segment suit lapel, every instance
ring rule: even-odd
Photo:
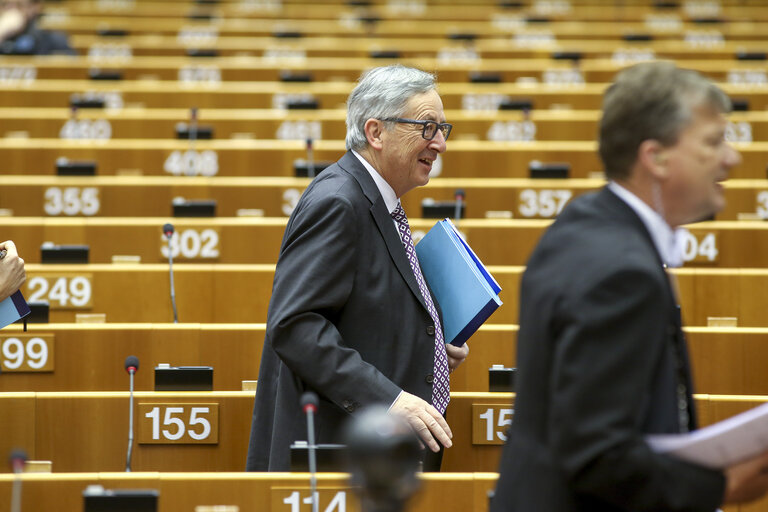
[[[688,403],[688,430],[694,430],[697,426],[696,411],[692,396],[693,389],[687,345],[682,327],[682,321],[680,307],[677,303],[677,295],[670,280],[673,277],[668,274],[651,236],[643,222],[630,206],[606,187],[599,193],[598,201],[611,211],[612,215],[623,220],[635,230],[643,234],[656,257],[659,269],[664,275],[670,302],[674,307],[669,313],[668,324],[672,329],[669,336],[675,352],[677,370],[683,373],[677,376],[686,387],[686,399]],[[682,364],[682,370],[678,366]]]
[[[663,262],[660,256],[651,236],[643,222],[633,209],[607,187],[604,187],[598,194],[598,203],[609,210],[611,218],[617,218],[628,224],[630,228],[639,233],[641,233],[655,256],[660,272],[664,273],[668,287],[669,296],[673,304],[677,303],[676,293],[673,289]]]
[[[420,291],[401,240],[376,184],[367,171],[354,154],[347,152],[339,161],[339,165],[357,180],[364,194],[372,204],[370,211],[378,230],[384,241],[390,256],[395,266],[414,295],[426,310],[428,310],[424,299]]]

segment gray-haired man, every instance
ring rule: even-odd
[[[434,161],[445,149],[451,126],[447,124],[433,75],[400,65],[373,69],[364,75],[348,99],[346,154],[311,182],[288,221],[277,265],[256,396],[247,465],[248,471],[288,470],[290,443],[306,437],[305,421],[298,402],[303,391],[314,390],[321,397],[316,423],[317,443],[339,443],[342,423],[360,407],[380,402],[403,414],[432,453],[451,445],[452,434],[443,414],[449,398],[448,373],[467,357],[468,347],[459,348],[444,344],[439,309],[425,284],[412,248],[409,228],[398,199],[410,190],[426,184]]]

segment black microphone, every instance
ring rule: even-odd
[[[313,153],[313,138],[306,138],[307,160],[307,177],[311,178],[315,178],[315,173]]]
[[[314,414],[318,409],[318,404],[319,400],[317,394],[311,391],[303,393],[300,400],[300,404],[307,417],[308,454],[310,477],[310,484],[312,504],[312,512],[318,512],[319,500],[317,494],[317,490],[316,473],[317,469],[316,464],[316,450],[314,426]]]
[[[455,223],[458,227],[459,220],[460,222],[461,216],[462,207],[465,197],[465,191],[462,189],[458,189],[454,192],[455,202],[455,213],[454,215],[455,219]]]
[[[27,458],[27,454],[22,450],[18,449],[12,451],[9,457],[9,461],[12,471],[15,475],[12,490],[10,512],[21,512],[22,482],[21,477]]]
[[[405,507],[406,502],[418,489],[420,483],[417,474],[420,463],[420,450],[418,438],[405,419],[389,412],[386,406],[376,405],[367,408],[348,420],[345,426],[343,438],[347,446],[347,461],[352,486],[360,496],[362,512],[401,512]]]
[[[134,380],[134,376],[139,368],[139,359],[135,356],[131,355],[126,358],[124,365],[130,377],[129,414],[129,423],[128,446],[126,460],[126,472],[131,472],[131,462],[133,442],[134,435],[133,426],[133,408]]]
[[[163,232],[168,242],[169,276],[170,274],[170,294],[172,307],[173,311],[174,323],[178,323],[178,317],[175,296],[174,276],[172,262],[172,250],[171,239],[174,233],[174,226],[167,222],[163,227]]]

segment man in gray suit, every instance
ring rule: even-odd
[[[600,152],[609,184],[599,192],[572,200],[540,240],[529,261],[521,283],[515,414],[500,466],[500,474],[490,511],[540,512],[687,511],[714,512],[720,504],[746,501],[761,496],[768,487],[768,454],[719,472],[653,451],[644,439],[647,434],[678,433],[696,428],[690,373],[675,292],[665,268],[680,265],[682,258],[676,249],[675,227],[711,216],[725,205],[722,183],[741,157],[724,139],[730,100],[720,89],[697,73],[676,68],[671,62],[639,64],[620,73],[605,95],[600,130]]]
[[[246,469],[252,471],[284,471],[289,469],[289,447],[295,440],[306,439],[306,421],[298,403],[303,392],[313,390],[321,400],[315,420],[318,444],[340,442],[341,426],[358,409],[369,404],[387,404],[392,412],[405,416],[426,447],[434,453],[451,446],[452,433],[443,416],[449,399],[448,374],[467,357],[468,348],[444,345],[439,310],[424,281],[413,250],[410,230],[398,199],[413,188],[427,184],[434,160],[444,151],[451,127],[446,121],[433,75],[401,65],[372,69],[364,75],[348,99],[346,154],[311,182],[288,221],[276,269],[260,368]]]

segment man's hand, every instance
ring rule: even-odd
[[[0,13],[0,41],[4,41],[20,33],[24,29],[26,21],[23,13],[18,9],[8,9]]]
[[[441,414],[431,405],[415,395],[403,391],[391,407],[390,412],[398,414],[405,418],[424,444],[435,453],[439,451],[438,441],[448,449],[452,446],[452,433],[447,423]]]
[[[744,503],[755,500],[763,496],[768,490],[768,451],[756,457],[730,467],[725,470],[726,482],[726,490],[724,504]]]
[[[465,342],[460,348],[450,344],[446,344],[445,346],[448,359],[449,372],[451,372],[457,368],[461,364],[462,364],[468,355],[469,351],[468,345]]]
[[[0,242],[0,252],[5,251],[5,256],[0,261],[0,300],[3,300],[15,292],[20,289],[26,278],[24,266],[24,260],[18,256],[17,250],[15,244],[11,241]]]

